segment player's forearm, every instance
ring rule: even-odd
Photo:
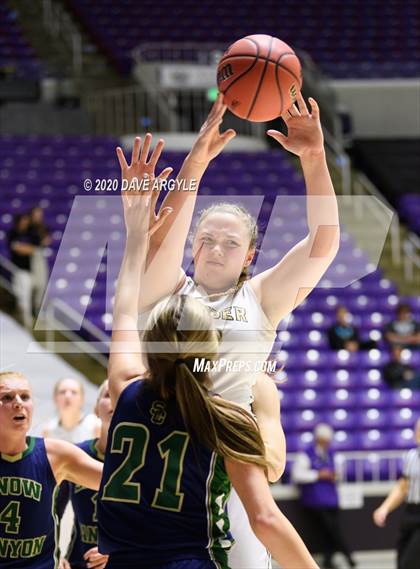
[[[144,271],[145,262],[145,258],[147,250],[147,237],[142,234],[138,239],[134,236],[127,239],[124,255],[117,283],[114,306],[113,328],[118,328],[117,324],[120,319],[132,318],[137,330],[137,322],[139,310],[138,301],[141,288],[141,282]]]
[[[287,518],[278,510],[273,510],[269,513],[259,517],[255,520],[251,520],[252,527],[256,535],[270,552],[277,563],[284,569],[318,569],[318,566],[313,559],[301,538]]]
[[[185,229],[185,236],[184,245],[188,234],[194,210],[200,182],[209,164],[195,161],[193,156],[188,155],[184,161],[176,179],[177,183],[174,190],[167,193],[162,203],[160,210],[165,207],[170,207],[174,210],[168,221],[151,237],[151,250],[155,249],[159,246],[165,243],[165,239],[170,231],[174,223],[179,223],[178,219],[181,215],[183,226]]]
[[[319,154],[307,156],[301,159],[301,163],[305,179],[307,194],[307,212],[308,226],[310,231],[316,238],[314,245],[319,250],[314,254],[317,256],[330,253],[334,253],[338,247],[339,241],[339,219],[337,201],[333,185],[326,161],[325,152]]]

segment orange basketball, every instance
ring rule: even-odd
[[[231,112],[240,117],[255,122],[269,121],[277,117],[287,110],[295,100],[296,96],[302,85],[302,75],[300,61],[290,46],[277,38],[268,35],[258,34],[245,37],[232,44],[224,54],[219,63],[217,73],[217,80],[219,91],[224,94],[224,100]]]

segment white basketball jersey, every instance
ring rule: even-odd
[[[83,416],[79,423],[74,428],[70,430],[65,429],[61,424],[59,418],[57,417],[52,418],[45,426],[48,431],[47,437],[51,438],[63,440],[74,443],[78,443],[95,437],[97,428],[100,423],[96,415],[92,414],[88,414]]]
[[[248,407],[252,402],[252,388],[259,374],[263,369],[267,358],[271,351],[275,337],[276,331],[264,313],[248,280],[243,284],[235,294],[229,294],[210,299],[204,290],[196,285],[191,277],[187,277],[185,282],[177,294],[191,295],[205,303],[214,318],[216,328],[222,332],[217,367],[211,373],[213,384],[213,391],[228,400]]]

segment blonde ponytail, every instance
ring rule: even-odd
[[[149,382],[165,401],[175,397],[187,429],[200,443],[224,457],[259,465],[267,471],[268,464],[265,455],[265,447],[256,423],[251,414],[241,407],[218,397],[211,396],[208,391],[211,381],[208,372],[194,372],[194,359],[209,361],[216,359],[218,346],[218,335],[213,326],[213,320],[205,306],[196,300],[187,296],[179,295],[163,301],[153,309],[143,337],[144,344],[155,345],[160,342],[172,350],[164,353],[147,353],[148,368],[150,373]],[[182,330],[180,325],[182,317]]]

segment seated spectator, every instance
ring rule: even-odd
[[[420,388],[420,373],[415,371],[410,365],[403,362],[401,357],[402,349],[400,345],[396,344],[391,347],[391,360],[383,367],[382,374],[384,380],[390,388],[400,388],[405,387],[416,388]]]
[[[29,211],[30,219],[30,225],[29,230],[31,237],[32,244],[34,245],[34,252],[32,257],[31,268],[33,282],[34,296],[34,305],[36,312],[40,309],[43,296],[48,280],[48,264],[45,255],[45,249],[51,242],[48,229],[44,221],[43,215],[43,211],[41,207],[34,207]]]
[[[398,345],[405,348],[411,348],[420,347],[420,324],[413,319],[410,306],[406,304],[399,304],[396,310],[396,319],[386,325],[384,331],[384,335],[387,341],[392,345]]]
[[[345,349],[351,352],[355,352],[359,350],[366,350],[375,348],[377,343],[372,340],[366,341],[361,341],[359,337],[359,333],[357,328],[351,324],[351,315],[344,306],[339,306],[336,311],[336,323],[328,329],[328,336],[331,349],[338,350]]]
[[[12,278],[12,289],[24,324],[27,328],[31,328],[32,324],[32,289],[31,260],[34,249],[31,239],[29,228],[30,220],[28,214],[19,214],[15,216],[13,226],[8,235],[8,241],[10,252],[10,257],[12,262],[16,268]]]

